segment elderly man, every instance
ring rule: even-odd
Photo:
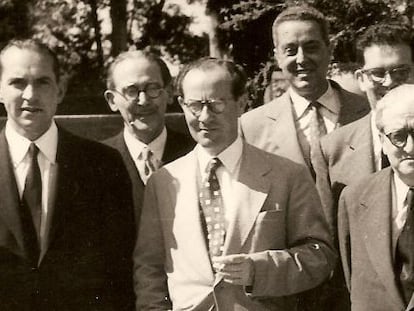
[[[197,142],[195,149],[187,155],[167,165],[152,176],[147,184],[138,240],[134,256],[136,304],[138,310],[256,310],[295,310],[297,302],[296,294],[316,286],[329,276],[335,263],[335,256],[326,224],[315,187],[306,168],[291,161],[258,149],[244,142],[238,134],[238,119],[245,106],[245,75],[240,67],[231,62],[212,58],[204,58],[185,67],[178,77],[180,100],[191,135]]]
[[[4,104],[7,114],[7,122],[0,134],[0,302],[2,310],[133,310],[132,262],[131,258],[135,236],[129,179],[120,156],[116,151],[106,146],[74,136],[55,124],[53,117],[64,94],[59,77],[59,66],[56,56],[44,45],[34,40],[13,40],[0,52],[0,101]]]
[[[164,61],[159,57],[152,53],[144,51],[129,51],[120,54],[114,61],[109,68],[105,97],[110,108],[114,111],[119,111],[124,121],[124,130],[103,142],[117,149],[122,156],[132,182],[135,210],[137,218],[139,218],[142,202],[144,187],[150,174],[161,165],[172,161],[190,151],[195,144],[190,137],[165,127],[165,116],[167,105],[173,103],[172,77]]]
[[[414,188],[414,101],[413,97],[414,85],[405,84],[397,87],[387,93],[379,102],[376,109],[376,121],[383,150],[388,157],[391,166],[371,175],[352,185],[346,187],[340,196],[338,222],[341,256],[347,283],[351,296],[352,311],[361,311],[370,310],[374,311],[413,310],[414,306],[413,290],[414,286],[414,213],[414,204],[413,200]]]
[[[244,136],[248,142],[269,152],[284,156],[298,163],[308,165],[310,172],[314,175],[313,153],[320,136],[330,132],[338,127],[356,120],[360,118],[369,112],[369,107],[363,99],[356,95],[343,90],[336,82],[327,80],[326,75],[331,56],[331,50],[328,37],[328,26],[325,17],[316,9],[306,6],[290,7],[278,15],[273,24],[273,34],[275,57],[278,63],[290,85],[287,92],[280,97],[265,105],[248,112],[241,117],[241,128]]]

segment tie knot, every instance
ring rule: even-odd
[[[37,157],[38,153],[39,153],[39,149],[35,143],[31,143],[29,147],[29,152],[32,158]]]
[[[212,158],[208,164],[206,169],[206,173],[210,175],[210,174],[214,174],[219,166],[221,165],[221,161],[218,158],[214,157],[216,158]]]
[[[322,105],[318,102],[316,101],[313,102],[312,103],[311,101],[310,106],[313,111],[314,109],[317,110],[320,108],[321,108]]]
[[[152,151],[146,146],[142,149],[141,154],[142,160],[146,161],[150,159],[152,155]]]

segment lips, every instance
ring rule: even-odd
[[[42,109],[35,107],[23,107],[20,109],[24,112],[34,113],[41,112],[42,110]]]

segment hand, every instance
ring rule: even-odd
[[[237,285],[249,286],[253,284],[254,276],[254,264],[252,260],[248,255],[244,254],[237,254],[233,255],[212,257],[213,267],[218,274],[223,276],[224,281],[232,284]]]

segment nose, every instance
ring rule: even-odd
[[[306,57],[304,49],[301,47],[299,47],[297,51],[296,58],[296,62],[299,63],[303,63],[305,61]]]
[[[383,81],[382,86],[387,87],[385,88],[391,89],[397,86],[398,86],[399,83],[394,80],[389,72],[386,72],[384,79],[384,83]]]
[[[209,110],[207,105],[203,105],[200,113],[198,117],[199,122],[203,122],[207,121],[210,117],[211,115],[211,111]]]
[[[136,103],[140,106],[146,105],[148,102],[147,95],[146,97],[145,91],[140,91],[137,98]]]
[[[27,85],[24,90],[22,94],[22,98],[25,100],[29,100],[33,98],[34,96],[34,89],[32,85],[31,84],[27,84]]]
[[[410,133],[407,138],[407,142],[404,148],[404,150],[408,153],[412,154],[414,151],[414,140],[413,136],[414,134],[412,133]]]

